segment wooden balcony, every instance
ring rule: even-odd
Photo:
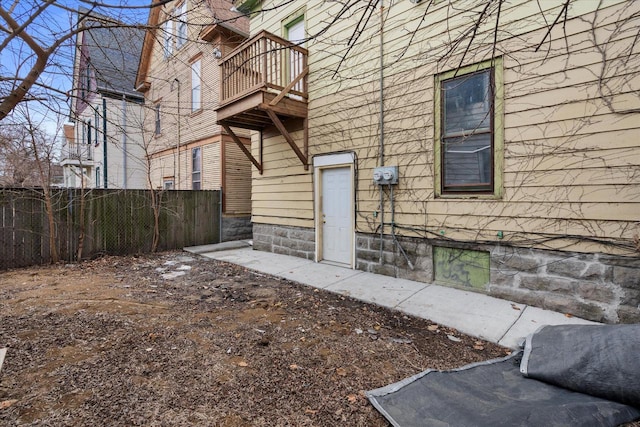
[[[307,50],[284,39],[263,30],[241,45],[220,61],[220,102],[217,110],[217,121],[234,139],[256,167],[262,172],[262,166],[241,143],[232,131],[232,127],[262,131],[267,127],[274,126],[284,137],[304,166],[308,169],[307,106],[308,93],[307,86],[308,66],[307,62],[308,54]],[[293,140],[284,123],[291,118],[303,120],[304,134],[301,149]]]

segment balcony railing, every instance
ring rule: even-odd
[[[61,158],[62,157],[61,161],[69,163],[73,163],[93,160],[93,149],[92,145],[88,144],[71,144],[63,146]]]
[[[263,173],[262,154],[262,142],[260,142],[258,159],[255,158],[233,131],[234,127],[247,129],[260,130],[270,127],[277,129],[300,160],[306,171],[308,167],[308,119],[307,115],[308,83],[308,53],[306,49],[275,35],[262,31],[241,45],[220,61],[221,84],[220,91],[220,104],[216,110],[217,121],[232,138],[259,171]],[[302,121],[303,129],[302,146],[299,147],[283,120],[291,122]]]
[[[262,31],[234,50],[220,62],[221,72],[221,95],[220,104],[224,105],[260,90],[264,90],[281,94],[295,100],[306,101],[307,95],[307,78],[308,72],[307,63],[308,53],[306,49],[265,31]]]

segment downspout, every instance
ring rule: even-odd
[[[104,98],[102,99],[103,103],[103,163],[104,169],[103,173],[104,183],[103,185],[106,190],[108,187],[108,173],[107,150],[107,110],[106,99]]]
[[[383,35],[384,31],[384,0],[380,0],[380,41],[379,52],[380,56],[379,69],[379,166],[384,166],[384,136],[385,132],[384,125],[384,39]],[[383,186],[379,186],[380,192],[380,243],[379,264],[383,264],[384,224],[384,195]]]
[[[380,41],[379,52],[380,56],[379,71],[379,133],[380,131],[379,140],[379,166],[385,166],[384,151],[384,139],[385,135],[384,118],[384,67],[384,16],[383,18],[384,10],[384,1],[381,0],[380,17]]]
[[[122,108],[122,143],[123,165],[123,188],[126,189],[128,188],[127,183],[127,129],[126,106],[126,101],[124,93],[122,96],[121,110]]]

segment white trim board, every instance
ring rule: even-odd
[[[353,164],[354,160],[354,153],[337,153],[339,154],[317,155],[313,157],[313,168],[328,166],[343,164]]]

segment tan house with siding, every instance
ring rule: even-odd
[[[252,217],[255,248],[383,274],[463,288],[600,321],[640,322],[640,44],[636,38],[640,24],[640,1],[528,1],[435,0],[329,3],[318,0],[292,2],[241,0],[234,5],[251,16],[251,39],[221,60],[223,81],[218,123],[252,130]]]
[[[135,88],[144,94],[146,108],[145,123],[145,134],[151,166],[151,181],[154,188],[185,190],[222,189],[223,211],[222,240],[251,237],[250,215],[250,163],[236,143],[216,123],[216,111],[220,83],[218,69],[218,61],[221,55],[232,49],[246,39],[248,31],[248,19],[231,10],[232,2],[220,0],[182,0],[166,2],[151,8]],[[248,132],[239,132],[242,145],[251,145]]]

